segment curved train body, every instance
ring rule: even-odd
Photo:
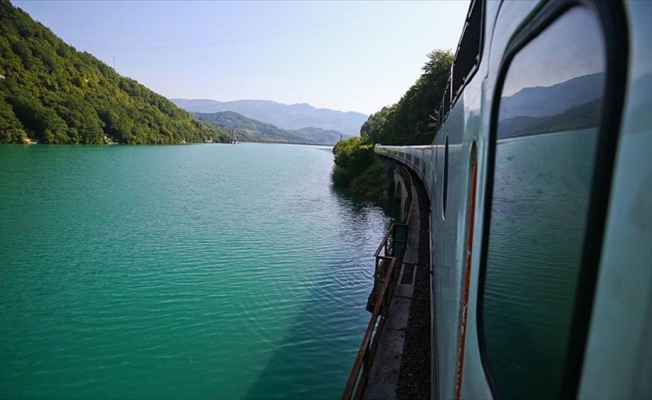
[[[433,398],[570,398],[652,398],[652,147],[652,2],[638,1],[474,1],[471,5],[442,105],[433,104],[437,133],[431,146],[376,146],[376,153],[407,165],[420,178],[430,195]]]

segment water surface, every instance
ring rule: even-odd
[[[179,146],[0,146],[0,396],[12,398],[339,398],[370,315],[363,308],[372,283],[373,253],[390,221],[382,209],[335,192],[329,184],[332,156],[329,148],[310,146],[238,144]]]

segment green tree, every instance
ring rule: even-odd
[[[386,166],[376,157],[373,150],[374,146],[367,135],[351,138],[338,142],[333,149],[333,153],[335,156],[335,164],[332,174],[332,180],[335,185],[346,188],[355,193],[367,196],[376,200],[382,200],[386,170]]]
[[[373,145],[366,134],[361,137],[354,137],[338,142],[333,149],[333,153],[335,156],[335,163],[342,168],[346,169],[353,174],[357,174],[361,172],[370,165],[374,158]]]
[[[439,106],[447,84],[454,56],[448,51],[436,50],[427,55],[428,59],[423,68],[423,73],[396,104],[385,107],[370,116],[361,128],[361,136],[341,141],[334,147],[335,163],[331,179],[335,185],[343,186],[356,193],[367,195],[374,198],[381,198],[387,167],[374,156],[373,147],[375,143],[406,145],[411,144],[427,144],[432,143],[435,131],[427,125],[432,121],[429,117]]]
[[[0,97],[0,143],[22,143],[26,137],[26,134],[22,125],[15,115],[11,106],[5,101],[3,97]]]
[[[449,76],[454,56],[449,51],[434,50],[427,55],[428,59],[423,68],[423,73],[411,88],[407,90],[398,103],[382,109],[378,112],[371,115],[361,128],[361,132],[367,133],[373,143],[394,144],[426,144],[431,143],[434,137],[434,130],[429,128],[428,124],[433,121],[428,117],[438,108],[444,93]]]

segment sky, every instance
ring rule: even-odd
[[[287,1],[116,1],[12,0],[14,5],[24,10],[77,50],[89,52],[115,69],[121,75],[130,77],[168,98],[205,99],[228,101],[247,99],[270,100],[286,104],[307,103],[316,107],[370,114],[397,102],[421,74],[429,52],[436,49],[456,50],[469,4],[469,0],[429,1]]]

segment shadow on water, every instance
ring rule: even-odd
[[[345,385],[370,316],[365,310],[366,299],[372,284],[375,244],[372,251],[370,241],[380,241],[389,224],[387,219],[379,237],[370,238],[368,233],[377,222],[381,212],[378,206],[360,197],[350,195],[333,187],[331,191],[339,206],[339,218],[343,218],[346,228],[339,231],[339,253],[328,256],[319,261],[320,274],[310,289],[303,306],[280,344],[276,346],[270,360],[250,387],[244,398],[250,399],[271,398],[339,398]],[[383,212],[385,216],[392,216],[392,206]]]
[[[363,196],[347,192],[345,189],[332,185],[330,187],[332,193],[338,201],[338,203],[350,208],[353,212],[358,213],[368,207],[373,206],[381,208],[385,213],[388,216],[394,221],[400,216],[400,200],[393,198],[384,202],[372,201]]]

